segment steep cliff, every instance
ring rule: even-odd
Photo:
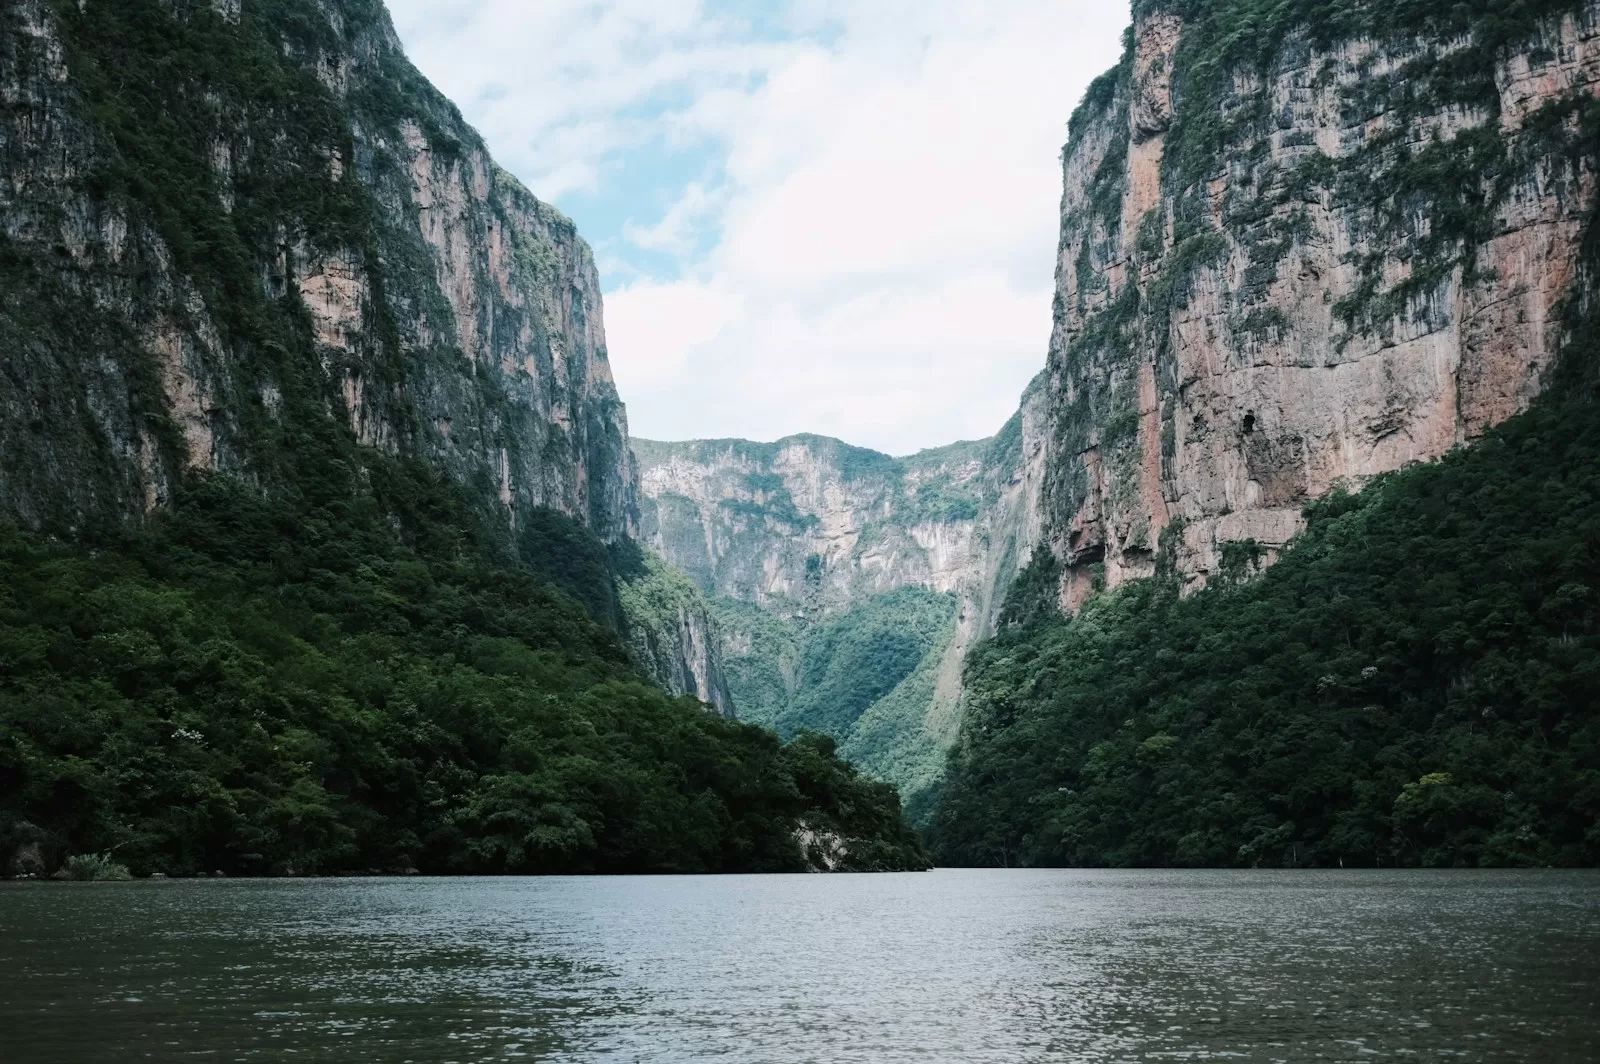
[[[890,786],[862,778],[819,740],[789,744],[645,683],[641,672],[715,701],[714,657],[698,590],[639,554],[635,465],[606,357],[594,263],[571,224],[497,169],[460,115],[407,64],[378,0],[19,0],[0,6],[0,873],[48,871],[75,853],[136,872],[289,874],[373,869],[469,872],[806,870],[822,837],[845,869],[922,868],[927,862]]]
[[[0,342],[7,372],[0,379],[0,511],[29,526],[65,529],[145,514],[170,500],[183,478],[218,473],[244,477],[270,490],[302,487],[306,476],[284,457],[305,432],[335,431],[388,458],[415,461],[470,491],[541,572],[554,569],[546,555],[573,545],[537,513],[553,508],[612,545],[637,532],[637,482],[625,417],[607,360],[600,290],[591,252],[571,223],[495,165],[475,131],[406,61],[384,8],[374,1],[88,5],[26,0],[0,14]],[[655,615],[625,616],[604,565],[557,584],[617,627],[632,626],[650,676],[677,693],[711,692],[727,712],[716,662],[704,659],[706,607],[691,610],[689,628],[654,631]]]
[[[730,691],[724,665],[722,626],[714,608],[703,593],[685,574],[653,555],[635,548],[625,554],[626,560],[620,567],[618,589],[625,626],[635,657],[648,676],[670,692],[690,695],[729,718],[737,716],[737,707]]]
[[[1262,5],[1246,0],[1141,0],[1122,65],[1095,83],[1075,117],[1066,153],[1057,297],[1048,371],[1048,467],[1043,505],[1048,540],[1062,562],[1061,605],[1074,611],[1095,588],[1154,574],[1163,554],[1192,587],[1202,586],[1235,548],[1267,561],[1303,527],[1302,506],[1337,486],[1352,487],[1411,462],[1435,459],[1524,408],[1540,391],[1562,337],[1560,307],[1572,288],[1581,234],[1595,201],[1595,170],[1577,116],[1600,86],[1600,4],[1524,1],[1474,13],[1466,5],[1381,5],[1360,0]]]
[[[968,658],[963,726],[929,828],[942,862],[988,864],[1325,866],[1593,864],[1600,859],[1600,491],[1597,482],[1600,239],[1593,224],[1600,125],[1600,2],[1527,0],[1481,5],[1363,0],[1140,0],[1122,66],[1095,83],[1071,124],[1047,406],[1045,543],[1009,591],[997,634]]]
[[[641,530],[644,540],[715,599],[729,686],[741,716],[789,732],[810,727],[838,737],[843,753],[912,794],[933,780],[957,728],[962,659],[973,643],[991,632],[1002,595],[1038,540],[1038,497],[1042,460],[1042,389],[1032,387],[1017,414],[996,437],[895,458],[822,437],[798,436],[767,444],[733,440],[662,443],[635,440],[641,471]]]
[[[426,463],[500,506],[508,523],[535,506],[559,508],[610,541],[633,530],[635,487],[624,416],[606,359],[599,288],[590,251],[569,222],[496,166],[473,129],[406,61],[383,6],[375,0],[86,3],[18,0],[0,12],[0,324],[6,372],[0,380],[0,509],[30,525],[61,527],[140,514],[169,499],[178,480],[193,471],[225,471],[269,483],[282,474],[280,456],[306,417],[334,419],[364,446]]]

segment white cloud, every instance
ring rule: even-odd
[[[622,233],[625,239],[634,246],[645,250],[670,252],[686,256],[692,253],[699,244],[700,232],[726,204],[726,195],[699,182],[689,184],[677,201],[660,221],[652,225],[641,225],[631,220],[624,223]]]
[[[626,362],[628,383],[643,389],[662,389],[683,378],[692,355],[717,339],[727,325],[740,317],[742,300],[738,295],[715,287],[691,283],[665,284],[642,282],[615,291],[606,299],[606,326],[608,347],[630,352]]]
[[[769,47],[740,39],[738,25],[708,15],[701,0],[390,0],[389,7],[411,58],[483,133],[500,161],[547,199],[594,188],[604,178],[606,157],[651,136],[661,101],[691,100],[723,86],[741,86],[767,66]]]
[[[578,215],[607,272],[608,347],[635,433],[645,437],[745,436],[767,439],[797,431],[822,432],[897,453],[994,432],[1009,415],[1025,382],[1042,367],[1049,333],[1060,185],[1058,154],[1069,115],[1090,79],[1116,60],[1128,14],[1126,0],[1015,0],[999,6],[970,0],[787,0],[761,9],[782,32],[753,33],[747,19],[715,14],[701,0],[547,0],[540,4],[484,0],[465,8],[448,0],[390,0],[413,56],[483,132],[496,153],[540,195],[555,199],[617,188],[640,199],[616,217]],[[683,174],[683,152],[699,160]]]
[[[931,445],[991,435],[1014,410],[1021,385],[1043,365],[1038,293],[1016,292],[1003,276],[973,273],[935,285],[871,286],[856,294],[805,307],[779,300],[766,303],[754,314],[747,298],[734,313],[717,321],[709,339],[681,340],[687,315],[663,315],[661,307],[693,308],[699,300],[714,301],[707,288],[689,283],[648,289],[648,303],[636,304],[638,290],[621,290],[611,301],[627,321],[652,324],[617,333],[613,346],[631,344],[641,331],[652,341],[638,350],[672,351],[673,371],[654,374],[647,360],[616,361],[618,372],[651,397],[653,424],[634,424],[637,435],[660,438],[727,436],[768,439],[798,431],[817,432],[901,453]]]

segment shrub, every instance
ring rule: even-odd
[[[80,854],[69,857],[64,864],[62,869],[66,874],[66,878],[76,881],[127,881],[133,878],[127,867],[112,860],[109,854]]]

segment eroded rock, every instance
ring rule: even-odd
[[[1576,280],[1580,233],[1596,201],[1592,153],[1572,149],[1579,130],[1566,103],[1600,95],[1600,4],[1590,0],[1578,14],[1555,19],[1496,60],[1494,105],[1463,104],[1428,79],[1472,44],[1469,39],[1354,40],[1316,48],[1304,34],[1282,41],[1267,64],[1241,66],[1215,102],[1228,132],[1214,154],[1171,158],[1176,119],[1197,80],[1172,79],[1190,29],[1169,13],[1148,14],[1138,25],[1114,95],[1085,106],[1066,152],[1056,314],[1048,368],[1044,520],[1052,550],[1065,562],[1060,605],[1074,611],[1094,588],[1152,575],[1164,551],[1192,590],[1218,570],[1226,543],[1253,539],[1269,559],[1300,530],[1303,505],[1338,486],[1356,488],[1375,475],[1439,456],[1526,407],[1544,386],[1560,342],[1560,308]],[[1424,154],[1440,172],[1467,175],[1432,189],[1397,167]],[[1484,198],[1486,215],[1457,217],[1468,195]]]

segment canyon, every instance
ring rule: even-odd
[[[1309,16],[1273,46],[1230,56],[1212,24],[1230,4],[1138,3],[1123,62],[1095,83],[1073,118],[1064,160],[1056,293],[1046,366],[1007,432],[1024,442],[960,444],[897,460],[830,440],[639,442],[644,539],[714,600],[733,699],[745,716],[787,730],[816,726],[840,738],[842,751],[915,798],[936,782],[962,722],[962,662],[994,632],[1010,583],[1041,544],[1057,564],[1056,608],[1071,617],[1096,594],[1166,574],[1192,595],[1217,578],[1259,574],[1303,531],[1307,505],[1414,464],[1435,461],[1527,408],[1543,390],[1566,334],[1563,313],[1583,291],[1578,260],[1597,192],[1593,154],[1582,147],[1581,107],[1600,90],[1600,4],[1562,4],[1494,48],[1466,34],[1341,35]],[[890,679],[840,709],[818,706],[806,688],[826,690],[830,662],[863,674],[857,645],[875,638],[864,616],[899,588],[951,596],[890,607],[883,621],[913,642]],[[1449,80],[1467,63],[1476,77]]]
[[[641,536],[656,553],[689,576],[713,604],[730,694],[741,718],[791,733],[809,727],[837,737],[842,753],[911,797],[925,793],[936,779],[960,723],[961,664],[972,645],[991,634],[1008,586],[1038,541],[1043,445],[1042,387],[1030,387],[1017,413],[995,437],[896,458],[824,437],[800,436],[765,444],[734,440],[670,443],[636,440],[641,486]]]
[[[484,551],[578,602],[617,638],[630,667],[666,691],[787,736],[822,731],[866,774],[893,783],[919,817],[931,811],[950,756],[1007,713],[1006,693],[1050,686],[991,682],[1016,663],[982,656],[1048,582],[1048,624],[1061,624],[1155,582],[1186,600],[1262,576],[1307,531],[1310,512],[1407,469],[1441,463],[1535,408],[1557,375],[1594,286],[1584,251],[1597,201],[1593,103],[1600,97],[1600,0],[1533,0],[1494,20],[1429,5],[1392,11],[1354,1],[1264,8],[1239,0],[1137,0],[1121,64],[1094,82],[1072,117],[1064,150],[1053,307],[1040,309],[1042,371],[996,436],[894,457],[821,436],[668,442],[634,439],[610,364],[595,256],[572,222],[503,171],[461,113],[409,64],[383,6],[370,0],[294,0],[290,10],[229,0],[149,0],[120,23],[81,3],[17,0],[0,40],[0,515],[27,532],[67,541],[160,526],[182,497],[221,484],[311,507],[382,506],[387,526],[408,545]],[[228,61],[165,93],[125,93],[128,81],[163,85],[163,48]],[[834,841],[806,828],[819,854]]]

